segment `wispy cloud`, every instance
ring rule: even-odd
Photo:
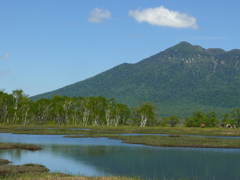
[[[90,12],[90,17],[89,15],[88,21],[92,23],[100,23],[105,19],[111,19],[111,12],[109,10],[96,8],[94,9]]]
[[[137,38],[142,38],[143,36],[143,34],[128,34],[132,37]]]
[[[1,78],[10,73],[10,71],[0,71],[0,78]]]
[[[163,6],[159,6],[161,7],[142,9],[134,10],[130,10],[129,12],[129,16],[134,18],[139,22],[146,22],[152,25],[160,26],[164,26],[176,28],[190,28],[197,29],[198,27],[196,22],[196,18],[184,13],[181,13],[177,11],[173,11],[168,9]]]
[[[9,52],[6,53],[0,57],[3,59],[8,59],[11,53]]]
[[[75,22],[70,22],[69,24],[68,22],[68,26],[75,26]]]
[[[212,40],[220,40],[229,39],[227,37],[223,37],[211,36],[194,36],[196,37],[192,37],[192,39],[203,40],[207,39]]]

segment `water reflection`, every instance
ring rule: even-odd
[[[240,173],[238,170],[240,167],[240,150],[236,149],[227,149],[201,148],[178,148],[152,147],[141,145],[134,145],[123,143],[119,140],[113,140],[105,138],[64,138],[63,136],[55,135],[18,135],[2,133],[0,136],[0,142],[16,142],[37,143],[44,147],[42,151],[33,152],[22,150],[4,150],[0,151],[0,158],[5,158],[15,163],[13,164],[36,163],[43,164],[52,171],[71,173],[76,175],[80,174],[84,174],[88,176],[117,175],[126,176],[130,176],[134,175],[139,176],[145,179],[182,178],[187,177],[201,179],[220,179],[239,179]]]

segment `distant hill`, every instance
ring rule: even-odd
[[[124,63],[88,79],[64,87],[50,92],[31,97],[32,101],[42,98],[52,98],[52,96],[57,94],[63,96],[80,96],[84,97],[91,96],[102,96],[108,98],[114,98],[118,101],[126,104],[131,107],[138,106],[139,102],[151,101],[157,105],[160,116],[168,116],[175,115],[181,117],[189,116],[194,110],[199,110],[207,112],[213,110],[220,114],[227,113],[232,109],[240,106],[240,50],[225,51],[221,49],[205,49],[200,46],[194,46],[185,41],[180,43],[159,53],[134,64]]]

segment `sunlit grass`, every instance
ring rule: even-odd
[[[153,146],[170,147],[187,147],[208,148],[240,148],[240,139],[230,138],[222,138],[202,137],[195,137],[185,136],[183,135],[178,137],[164,136],[126,136],[116,137],[116,139],[120,139],[124,142],[126,143],[141,144]]]
[[[5,133],[28,134],[35,134],[58,135],[70,135],[72,134],[90,136],[98,136],[113,134],[129,133],[152,134],[169,134],[192,135],[200,135],[221,136],[240,136],[240,129],[229,129],[217,127],[215,128],[193,128],[180,126],[172,127],[149,127],[127,126],[116,126],[118,127],[112,126],[11,126],[7,125],[7,126],[2,125],[0,128],[0,133]],[[72,130],[74,129],[80,129],[78,130]]]
[[[180,126],[172,127],[148,127],[126,126],[120,126],[116,127],[112,126],[83,126],[76,127],[68,126],[54,126],[56,127],[48,126],[2,126],[0,129],[0,133],[4,133],[27,134],[31,134],[60,135],[64,135],[64,137],[80,138],[83,137],[107,137],[111,138],[112,137],[122,139],[119,135],[124,134],[149,134],[153,135],[166,134],[174,136],[185,135],[190,135],[213,136],[240,136],[240,129],[229,129],[217,127],[215,128],[189,128]],[[149,135],[148,140],[156,138]],[[141,140],[142,138],[135,136],[136,139]],[[0,146],[1,149],[1,143]]]

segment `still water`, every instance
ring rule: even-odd
[[[240,179],[240,149],[226,149],[204,148],[177,148],[155,147],[122,143],[120,140],[113,140],[106,138],[66,138],[60,135],[24,135],[5,133],[0,133],[0,142],[7,142],[30,143],[37,144],[43,147],[43,150],[34,152],[23,150],[0,150],[0,157],[11,161],[15,164],[36,163],[44,165],[52,172],[58,172],[69,173],[75,175],[98,176],[112,175],[125,176],[135,176],[147,179],[161,179],[182,178],[210,180],[225,180],[227,179],[236,180]]]

